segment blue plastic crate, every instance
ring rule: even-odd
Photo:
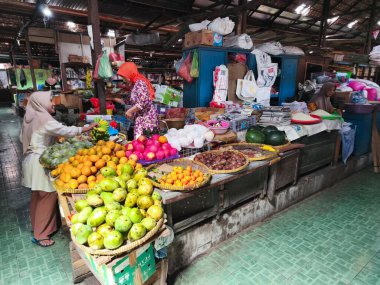
[[[351,123],[356,126],[355,143],[354,148],[353,155],[358,156],[363,155],[371,151],[372,127],[372,113],[366,114],[358,114],[345,112],[343,115],[344,120]]]

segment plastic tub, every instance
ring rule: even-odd
[[[346,111],[343,115],[344,120],[351,123],[356,126],[355,143],[354,148],[353,155],[358,156],[363,155],[371,151],[372,127],[372,113],[363,114],[357,113],[351,113]]]

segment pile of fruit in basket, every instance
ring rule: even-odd
[[[277,152],[274,148],[268,145],[255,144],[255,145],[247,143],[248,144],[240,143],[242,144],[238,144],[226,145],[219,148],[221,150],[235,150],[240,152],[246,155],[249,159],[254,160],[259,160],[262,158],[266,158],[272,156],[276,156]]]
[[[79,137],[77,138],[70,138],[65,140],[61,143],[57,143],[47,148],[42,154],[40,158],[40,161],[43,166],[48,169],[53,169],[59,165],[66,162],[70,157],[75,155],[79,149],[85,149],[89,148],[93,146],[93,144],[87,140],[83,140]]]
[[[242,154],[238,152],[234,151],[219,151],[221,152],[209,151],[211,152],[200,153],[195,156],[194,161],[198,161],[205,165],[209,168],[213,170],[232,170],[237,169],[245,165],[247,161],[246,157]]]
[[[126,158],[142,161],[146,161],[151,162],[156,160],[160,160],[174,158],[178,155],[178,151],[169,144],[166,137],[158,135],[154,135],[150,138],[143,136],[141,136],[137,139],[127,144],[125,148],[126,150]]]
[[[101,182],[96,184],[94,190],[88,192],[85,199],[76,201],[75,206],[77,213],[71,217],[71,221],[72,225],[71,230],[76,242],[83,245],[87,245],[94,250],[106,248],[112,250],[116,249],[128,242],[133,242],[142,238],[150,231],[156,228],[157,224],[163,217],[164,213],[161,202],[161,197],[159,193],[153,190],[152,182],[147,177],[147,172],[144,168],[137,170],[127,163],[128,167],[123,168],[120,175],[116,176],[116,171],[110,171],[107,175]]]
[[[100,140],[96,145],[88,149],[79,149],[75,155],[69,158],[67,162],[59,165],[53,170],[50,173],[52,177],[56,178],[55,183],[59,188],[80,189],[90,189],[94,188],[96,183],[101,181],[111,172],[120,175],[123,169],[133,167],[137,169],[142,168],[142,165],[137,163],[134,158],[128,159],[125,155],[124,147],[123,146],[112,141],[107,142]]]
[[[159,183],[163,186],[176,186],[180,187],[185,186],[192,186],[197,184],[201,184],[205,179],[205,174],[199,170],[194,170],[190,165],[185,168],[181,166],[174,166],[172,172],[169,173],[161,177],[156,181]]]
[[[267,126],[263,128],[259,126],[256,126],[249,128],[246,134],[246,142],[251,143],[265,144],[274,146],[283,145],[287,142],[286,137],[284,132],[280,131],[274,126]]]

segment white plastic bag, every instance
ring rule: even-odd
[[[269,64],[271,64],[271,57],[266,53],[258,49],[254,49],[251,53],[255,55],[257,64],[258,67],[265,66]]]
[[[286,54],[301,55],[305,55],[304,51],[300,48],[295,46],[283,46],[283,49],[285,53]]]
[[[262,105],[266,107],[269,106],[270,106],[270,97],[271,87],[258,87],[256,91],[256,101],[257,103]]]
[[[276,79],[278,70],[278,66],[277,63],[273,63],[263,66],[259,66],[258,64],[258,72],[257,85],[260,87],[271,87],[274,83]]]
[[[214,90],[213,99],[212,101],[217,103],[221,103],[225,102],[227,98],[228,84],[228,70],[226,66],[225,65],[221,65],[216,67],[214,72],[213,73],[213,80]]]
[[[193,32],[199,31],[203,29],[207,29],[207,25],[208,26],[210,22],[209,20],[205,20],[199,23],[190,24],[189,27],[190,31]]]
[[[224,38],[223,42],[223,46],[228,47],[240,48],[245,49],[250,49],[253,47],[253,43],[251,38],[249,35],[245,34],[243,34],[239,35],[231,36]]]
[[[229,17],[221,18],[219,17],[215,19],[208,25],[208,29],[217,33],[221,35],[225,35],[229,34],[233,31],[235,24],[234,22],[229,19]]]
[[[253,72],[251,70],[247,72],[247,73],[243,79],[238,79],[237,84],[236,94],[238,98],[242,100],[251,102],[252,101],[256,98],[257,86]]]
[[[264,52],[269,54],[276,55],[283,54],[284,52],[283,48],[280,42],[266,42],[256,47],[256,49],[258,49]]]

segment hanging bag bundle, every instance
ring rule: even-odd
[[[200,77],[199,76],[199,72],[198,57],[198,53],[196,49],[193,54],[192,61],[191,69],[190,73],[191,77],[196,78]]]
[[[102,55],[100,59],[99,69],[98,72],[98,77],[101,79],[107,79],[111,78],[113,74],[111,65],[109,60],[109,56],[107,54],[106,50],[103,50]]]
[[[258,87],[252,70],[249,70],[243,79],[238,79],[237,82],[236,94],[238,98],[244,101],[246,101],[251,102],[255,100]]]

